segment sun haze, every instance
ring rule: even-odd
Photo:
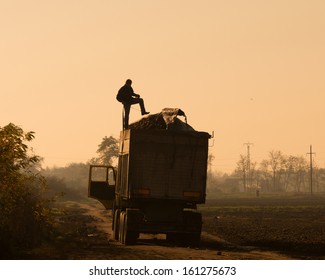
[[[34,151],[44,158],[44,166],[61,166],[71,162],[84,162],[95,156],[97,146],[105,135],[118,137],[122,126],[122,106],[115,99],[118,90],[128,78],[132,79],[134,91],[142,96],[149,112],[155,113],[166,107],[181,108],[187,115],[189,124],[198,130],[214,133],[211,150],[215,157],[214,166],[215,170],[231,172],[240,154],[246,154],[245,142],[255,143],[251,150],[252,159],[256,161],[266,158],[269,151],[278,150],[290,155],[305,155],[312,143],[318,165],[325,166],[325,146],[323,125],[325,97],[325,1],[282,0],[266,1],[252,0],[152,1],[148,0],[104,1],[69,1],[13,0],[0,2],[0,61],[1,127],[12,122],[27,130],[35,131]],[[130,117],[131,122],[142,117],[136,105],[132,107]]]

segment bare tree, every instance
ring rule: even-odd
[[[277,191],[281,189],[280,182],[281,174],[281,170],[283,170],[285,165],[285,158],[281,151],[277,151],[271,150],[273,151],[269,152],[269,158],[268,162],[270,167],[271,167],[272,173],[273,187],[273,191]]]
[[[212,163],[215,158],[215,156],[211,153],[209,153],[208,158],[208,170],[211,174],[212,170],[212,167],[213,163]]]
[[[242,179],[242,180],[244,191],[245,193],[247,190],[247,169],[248,171],[247,164],[247,156],[245,156],[241,154],[240,157],[240,158],[237,163],[237,167],[236,168],[235,173],[239,174],[239,175]]]
[[[247,157],[248,156],[240,155],[240,159],[238,160],[237,165],[235,172],[237,174],[242,178],[243,188],[244,186],[244,191],[246,192],[250,189],[254,188],[255,189],[257,185],[255,178],[256,168],[256,162],[249,161]]]

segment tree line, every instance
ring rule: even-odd
[[[237,192],[241,191],[246,192],[254,191],[273,192],[293,192],[297,193],[320,192],[325,192],[325,169],[320,168],[314,163],[312,171],[310,168],[310,162],[303,156],[286,155],[278,150],[273,150],[268,153],[268,158],[262,160],[259,164],[249,158],[245,155],[240,155],[236,165],[236,169],[230,175],[218,173],[209,172],[209,176],[208,183],[211,190],[223,192]]]
[[[112,136],[106,136],[102,138],[102,139],[96,151],[97,156],[90,159],[85,163],[71,163],[64,167],[55,167],[42,169],[42,174],[46,179],[49,190],[54,194],[59,192],[63,195],[63,199],[79,199],[87,197],[88,180],[89,172],[89,165],[111,165],[116,166],[117,162],[118,154],[118,140]]]

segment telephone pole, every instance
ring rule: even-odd
[[[309,154],[310,156],[310,189],[312,195],[313,192],[313,157],[312,159],[313,154],[316,154],[312,152],[312,145],[310,145],[310,152],[306,154]]]
[[[247,146],[247,170],[248,178],[247,183],[248,181],[247,187],[245,186],[246,191],[248,189],[246,188],[251,186],[251,172],[250,168],[251,164],[250,163],[250,146],[255,144],[248,142],[243,144]]]

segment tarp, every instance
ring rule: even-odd
[[[187,124],[187,119],[185,113],[181,109],[177,108],[164,108],[160,113],[147,115],[138,121],[131,124],[129,126],[130,129],[155,129],[174,130],[191,131],[195,131],[191,126]],[[183,116],[185,119],[185,123],[177,117],[178,116]]]

